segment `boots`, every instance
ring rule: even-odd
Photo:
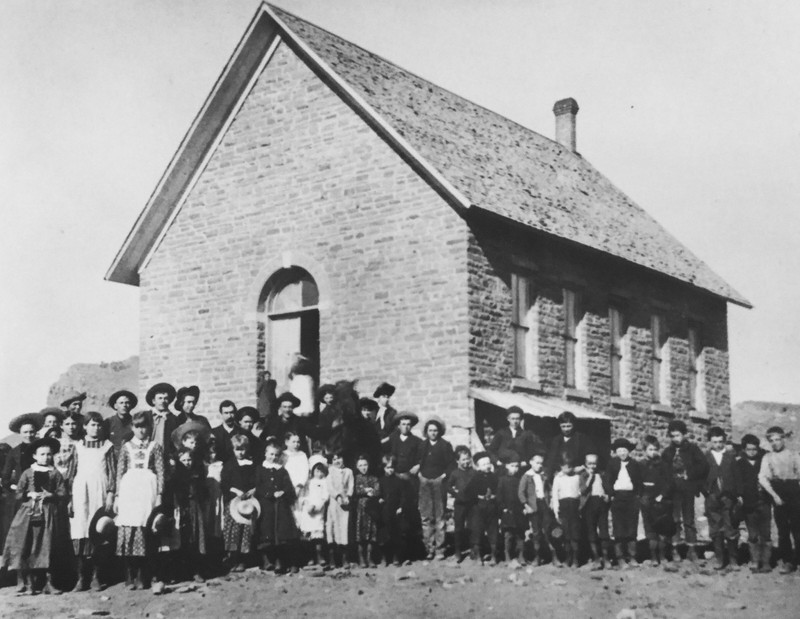
[[[658,545],[659,545],[658,541],[651,539],[648,543],[650,554],[650,558],[647,563],[648,567],[654,567],[658,566],[660,562]]]
[[[373,543],[368,543],[366,550],[366,557],[367,563],[370,568],[378,568],[373,558],[374,556],[373,547]]]
[[[17,585],[15,593],[20,595],[28,593],[28,574],[26,570],[18,570],[16,578],[17,578]]]
[[[496,544],[492,544],[491,546],[490,544],[490,566],[494,566],[498,565],[497,556],[497,548]]]
[[[753,542],[749,542],[750,562],[750,569],[752,573],[758,573],[760,561],[761,559],[760,554],[761,544]]]
[[[505,561],[507,564],[511,562],[512,559],[511,554],[511,548],[512,534],[509,532],[504,532],[504,549]]]
[[[329,549],[329,565],[331,569],[335,569],[337,566],[335,544],[330,544]]]
[[[470,554],[470,558],[476,563],[480,563],[482,566],[482,559],[480,553],[480,549],[478,545],[473,545]]]
[[[695,545],[688,545],[687,556],[687,560],[694,564],[698,564],[698,558]]]
[[[364,544],[358,543],[358,563],[359,567],[363,567],[364,568],[368,567],[365,548]]]
[[[713,540],[713,547],[715,559],[714,560],[714,569],[719,570],[723,569],[724,565],[723,549],[724,541],[722,535],[716,535]]]
[[[761,542],[760,546],[761,554],[760,552],[761,565],[758,570],[758,573],[770,573],[772,570],[771,562],[772,546],[771,542]]]
[[[89,569],[92,576],[91,581],[91,587],[92,591],[99,592],[104,590],[105,588],[104,584],[101,583],[99,578],[98,573],[97,565],[92,561]]]
[[[325,560],[321,542],[317,542],[315,545],[315,553],[317,564],[324,568],[327,564],[326,560]]]
[[[44,586],[42,592],[47,595],[59,595],[63,592],[54,586],[52,582],[52,573],[48,570],[46,573],[46,581]]]
[[[639,567],[639,563],[636,557],[637,547],[637,543],[635,539],[628,541],[627,546],[628,555],[627,560],[628,566],[633,567]]]
[[[625,566],[623,550],[623,544],[620,542],[615,542],[614,545],[615,556],[617,561],[617,568]]]
[[[126,558],[124,567],[125,571],[125,584],[126,588],[130,590],[135,590],[137,587],[134,578],[136,570],[133,563],[133,559],[129,558]]]
[[[72,591],[73,593],[78,592],[86,591],[88,587],[86,580],[86,566],[84,557],[79,556],[76,558],[77,568],[77,572],[78,576],[77,581]]]
[[[534,565],[539,566],[543,564],[543,558],[541,552],[541,542],[537,540],[533,540],[533,557],[532,561]]]
[[[738,539],[727,539],[727,546],[729,558],[729,568],[734,571],[739,569],[738,552]]]
[[[601,548],[602,560],[601,567],[608,569],[610,569],[612,566],[610,542],[607,540],[601,540]]]

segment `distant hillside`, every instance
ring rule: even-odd
[[[87,397],[84,402],[83,411],[99,411],[105,416],[111,415],[112,411],[106,404],[110,395],[120,389],[129,389],[134,393],[138,393],[138,383],[139,361],[138,356],[133,356],[123,361],[92,363],[78,363],[69,367],[50,388],[47,397],[47,406],[58,406],[73,391],[87,392]],[[18,441],[18,437],[15,433],[0,440],[14,446]]]
[[[800,444],[796,437],[800,437],[800,404],[756,401],[745,401],[732,406],[733,428],[733,439],[738,442],[742,435],[749,433],[754,434],[763,440],[767,429],[771,426],[775,425],[783,427],[787,432],[792,432],[794,438],[792,442],[796,444]]]

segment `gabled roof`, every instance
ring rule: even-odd
[[[258,53],[263,55],[278,35],[456,209],[490,212],[549,234],[599,250],[682,281],[747,308],[751,304],[578,154],[539,134],[429,82],[353,44],[276,7],[264,4],[259,10],[152,197],[107,273],[107,280],[138,284],[138,270],[180,200],[180,184],[186,184],[204,154],[198,135],[205,136],[206,149],[232,109],[230,98],[241,93],[258,65]]]

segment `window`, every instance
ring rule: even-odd
[[[628,398],[631,394],[630,379],[630,353],[628,349],[629,340],[622,310],[617,306],[610,306],[609,311],[610,345],[611,385],[611,394]]]
[[[538,343],[538,334],[536,326],[534,296],[532,292],[533,284],[529,276],[517,273],[512,273],[511,278],[512,300],[512,326],[514,345],[514,376],[534,381],[538,379],[537,347]]]
[[[700,326],[696,324],[690,324],[688,331],[689,363],[689,395],[690,407],[699,412],[705,413],[705,362],[703,354],[702,332]]]
[[[581,308],[579,295],[576,291],[569,289],[564,289],[564,329],[566,372],[565,382],[567,387],[582,389],[587,389],[588,383],[585,344],[585,315]]]
[[[670,405],[669,377],[670,371],[668,338],[665,317],[656,313],[651,318],[652,356],[652,386],[653,402],[666,405]]]

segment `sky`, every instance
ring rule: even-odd
[[[754,304],[753,311],[729,305],[732,401],[761,400],[800,402],[800,289],[795,282],[800,260],[797,163],[800,159],[800,6],[797,2],[681,1],[664,2],[567,0],[279,0],[276,4],[471,100],[500,113],[548,137],[554,137],[553,102],[570,95],[579,102],[577,138],[580,153]],[[0,387],[4,396],[0,425],[13,415],[43,408],[49,386],[73,363],[123,360],[138,351],[138,289],[102,278],[260,3],[255,0],[49,0],[5,0],[0,3],[0,320]]]

